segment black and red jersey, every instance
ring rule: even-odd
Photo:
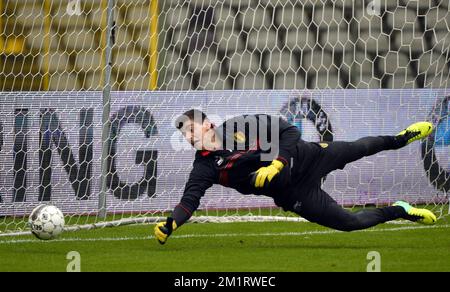
[[[219,127],[215,129],[218,137],[222,139],[222,149],[215,151],[197,151],[191,172],[184,191],[180,204],[175,207],[172,215],[178,226],[187,221],[200,204],[200,199],[213,184],[218,184],[232,188],[243,194],[264,195],[274,197],[280,194],[291,182],[291,173],[301,174],[308,166],[307,156],[302,154],[303,149],[302,144],[308,149],[308,144],[301,140],[299,129],[279,117],[260,114],[262,115],[244,115],[228,120]],[[261,167],[269,165],[274,158],[286,164],[279,175],[275,177],[268,188],[256,189],[251,182],[251,174]]]

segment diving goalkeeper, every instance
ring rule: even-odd
[[[298,129],[279,117],[266,115],[246,115],[232,118],[217,128],[202,111],[193,109],[186,112],[176,120],[176,126],[191,145],[197,150],[190,175],[180,202],[174,209],[171,216],[156,225],[154,231],[158,241],[163,245],[171,233],[186,222],[197,208],[203,195],[214,183],[235,189],[243,194],[263,195],[272,197],[276,205],[301,216],[311,222],[342,231],[351,231],[369,228],[378,224],[401,218],[425,224],[434,224],[437,218],[430,210],[411,207],[407,202],[399,201],[390,206],[379,208],[365,209],[355,213],[343,208],[328,194],[321,187],[322,178],[336,169],[343,169],[346,164],[382,151],[399,149],[417,140],[427,137],[432,131],[432,124],[427,122],[417,122],[395,136],[366,137],[353,142],[331,142],[315,143],[302,140]]]

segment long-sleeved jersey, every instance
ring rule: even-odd
[[[299,130],[294,126],[279,117],[264,115],[242,115],[227,121],[214,130],[222,141],[222,150],[214,151],[197,151],[191,172],[180,203],[175,207],[172,216],[179,227],[186,222],[198,207],[207,189],[214,184],[218,184],[232,188],[243,194],[266,195],[272,197],[278,196],[291,182],[291,175],[300,176],[312,161],[308,161],[308,155],[304,155],[304,151],[317,151],[309,148],[317,148],[301,140]],[[279,175],[275,176],[268,188],[255,188],[251,181],[251,174],[261,167],[269,165],[273,159],[279,160],[285,165]]]

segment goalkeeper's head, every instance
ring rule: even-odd
[[[216,134],[215,127],[208,118],[205,113],[196,109],[192,109],[187,111],[178,117],[175,122],[175,127],[180,130],[185,138],[195,149],[200,150],[204,150],[213,151],[218,150],[221,144]]]

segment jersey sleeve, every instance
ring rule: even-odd
[[[296,148],[297,144],[301,137],[300,132],[297,127],[289,123],[280,117],[262,114],[263,115],[256,115],[258,123],[258,131],[259,135],[258,139],[261,143],[261,139],[264,140],[261,136],[261,131],[267,131],[266,137],[270,137],[271,143],[270,149],[274,150],[273,147],[276,146],[276,151],[272,159],[276,159],[280,161],[285,165],[288,165],[292,157],[296,157]],[[274,135],[272,127],[278,128],[278,139],[274,139],[273,136]]]
[[[282,162],[288,166],[290,159],[296,155],[296,146],[301,136],[299,130],[295,126],[290,124],[282,118],[278,118],[279,120],[279,153],[277,159]],[[271,117],[274,118],[276,117]]]
[[[194,161],[193,168],[185,187],[184,193],[179,204],[173,209],[172,217],[178,226],[180,226],[186,222],[192,215],[195,210],[199,207],[201,198],[203,197],[207,189],[209,189],[214,183],[217,175],[214,166],[205,159],[197,159]]]

